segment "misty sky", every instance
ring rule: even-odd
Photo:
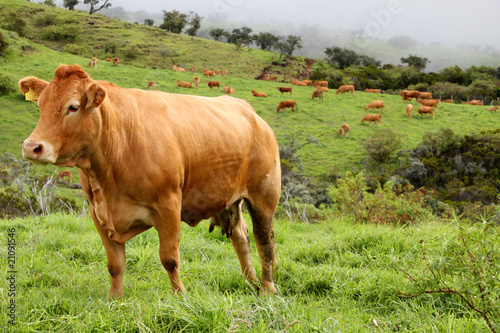
[[[251,27],[251,22],[273,23],[273,21],[303,23],[322,26],[326,28],[337,28],[360,29],[369,37],[380,39],[387,39],[394,36],[408,35],[424,43],[439,42],[447,46],[456,47],[459,42],[480,45],[492,44],[499,48],[500,44],[499,26],[500,20],[500,0],[494,0],[388,0],[357,0],[345,1],[331,0],[327,1],[311,0],[194,0],[176,1],[152,0],[110,0],[114,7],[122,7],[127,11],[139,11],[144,10],[150,13],[175,10],[183,12],[193,11],[207,18],[217,17],[223,20],[246,23]]]

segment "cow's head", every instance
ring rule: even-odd
[[[23,78],[19,83],[20,90],[26,95],[26,99],[34,101],[38,104],[40,111],[39,121],[35,129],[23,144],[23,157],[37,163],[44,164],[50,163],[60,166],[73,166],[78,165],[79,159],[88,157],[100,132],[100,117],[95,110],[100,107],[106,97],[106,92],[101,86],[91,79],[83,69],[77,65],[68,66],[62,65],[56,69],[54,78],[49,82],[33,77]]]

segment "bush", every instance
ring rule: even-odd
[[[17,84],[13,77],[0,73],[0,96],[7,95],[17,90]]]
[[[5,36],[1,33],[0,34],[0,52],[3,52],[9,47],[9,43],[7,41]]]
[[[40,33],[42,39],[58,41],[68,41],[72,42],[78,40],[81,32],[80,28],[76,25],[71,25],[49,26],[42,29]]]
[[[80,45],[76,44],[68,44],[63,47],[63,52],[64,52],[76,55],[84,55],[87,53],[87,49],[84,47]]]
[[[25,37],[26,25],[27,25],[25,21],[18,16],[18,14],[12,11],[9,11],[7,15],[4,15],[4,20],[0,23],[0,27],[6,30],[14,31],[18,33],[21,37]]]
[[[52,25],[56,25],[58,24],[60,20],[59,19],[55,13],[42,13],[44,14],[37,15],[35,19],[34,20],[34,24],[35,26],[40,28],[42,27],[46,27]]]

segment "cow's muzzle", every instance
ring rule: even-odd
[[[38,141],[30,139],[26,139],[23,144],[23,158],[36,162],[46,164],[44,163],[49,163],[54,164],[56,161],[56,157],[54,153],[54,147],[47,142],[43,141]]]

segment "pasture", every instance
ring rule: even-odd
[[[393,228],[354,224],[345,218],[332,217],[318,224],[307,224],[282,220],[275,221],[277,252],[282,264],[274,276],[278,292],[275,297],[259,297],[240,275],[238,260],[230,243],[217,229],[209,233],[207,220],[194,229],[183,224],[181,235],[181,275],[186,287],[185,295],[172,294],[168,277],[158,258],[158,234],[153,230],[144,232],[127,243],[127,265],[124,283],[124,298],[108,301],[109,280],[104,249],[90,218],[57,214],[45,217],[5,220],[0,225],[0,242],[6,245],[7,229],[14,228],[16,243],[16,322],[14,326],[7,323],[6,284],[1,285],[1,332],[151,332],[369,332],[381,331],[434,332],[486,332],[487,328],[483,321],[470,311],[457,296],[445,294],[424,295],[413,299],[400,299],[397,293],[412,290],[406,278],[393,267],[409,267],[418,255],[419,240],[425,240],[429,249],[428,255],[439,257],[447,241],[456,236],[455,224],[436,221],[408,228]],[[253,260],[259,276],[260,268],[252,232],[250,232]],[[6,246],[1,246],[0,251],[2,258],[6,258]]]

